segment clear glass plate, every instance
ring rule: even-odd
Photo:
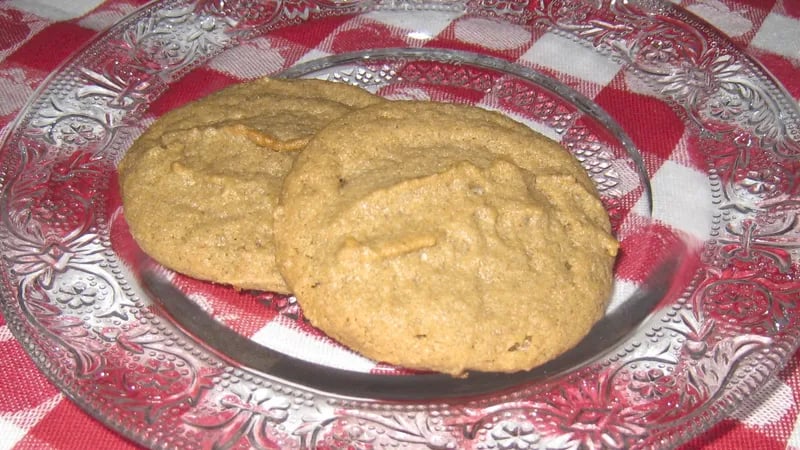
[[[798,171],[800,120],[796,105],[766,72],[712,28],[672,4],[649,1],[574,3],[555,1],[277,1],[267,2],[201,0],[154,3],[127,17],[55,72],[25,109],[1,148],[2,309],[10,328],[43,371],[74,401],[112,428],[138,442],[156,448],[403,448],[546,449],[671,447],[703,431],[782,367],[798,345]],[[613,297],[606,316],[578,347],[543,367],[517,374],[474,373],[463,379],[384,366],[351,353],[309,326],[293,298],[264,292],[241,292],[174,274],[149,260],[130,239],[120,206],[115,165],[154,116],[231,83],[264,75],[323,78],[355,84],[390,98],[461,102],[498,110],[558,140],[581,161],[597,185],[622,245]]]

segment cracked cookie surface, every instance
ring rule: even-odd
[[[317,80],[283,80],[262,79],[233,86],[172,111],[158,119],[130,148],[118,167],[125,217],[134,238],[146,253],[165,266],[194,277],[244,288],[287,293],[288,289],[276,266],[272,229],[273,213],[284,178],[298,153],[312,136],[331,121],[364,106],[382,101],[379,97],[353,86]]]
[[[606,213],[591,182],[578,162],[556,143],[499,114],[471,107],[423,102],[390,102],[365,108],[331,123],[311,139],[286,177],[274,220],[279,267],[310,321],[338,341],[373,359],[407,367],[434,370],[458,376],[470,370],[512,372],[536,367],[573,347],[602,315],[612,286],[612,267],[617,249]]]

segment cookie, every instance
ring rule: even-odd
[[[157,120],[138,140],[145,141],[157,139],[164,133],[204,126],[241,124],[259,132],[263,139],[272,140],[272,148],[297,150],[302,147],[313,134],[331,120],[353,108],[360,108],[382,100],[365,90],[354,86],[315,79],[298,79],[288,80],[263,78],[256,80],[234,85],[169,112]]]
[[[592,184],[579,163],[558,144],[497,113],[470,107],[423,102],[389,102],[368,107],[332,122],[311,139],[287,175],[275,215],[275,233],[279,268],[308,318],[316,326],[345,345],[373,359],[406,367],[439,371],[458,376],[469,370],[511,372],[534,368],[574,346],[603,314],[612,284],[612,267],[617,249],[605,211]]]
[[[125,217],[134,238],[143,250],[155,260],[176,271],[201,279],[228,284],[241,288],[287,293],[288,289],[276,266],[272,233],[273,213],[283,181],[299,150],[307,143],[310,137],[330,121],[368,104],[381,101],[378,97],[356,87],[317,80],[282,81],[266,79],[234,86],[173,111],[162,117],[139,138],[125,155],[118,168]]]

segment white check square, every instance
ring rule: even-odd
[[[528,51],[520,57],[520,60],[547,67],[572,76],[604,86],[609,84],[621,69],[622,65],[610,59],[607,55],[603,55],[565,37],[552,33],[546,33],[534,43]]]
[[[54,2],[49,0],[10,0],[5,4],[20,10],[34,14],[40,17],[54,21],[62,21],[77,18],[85,15],[102,4],[104,0],[74,0],[58,2]]]
[[[268,323],[251,337],[252,340],[274,350],[296,358],[308,360],[321,364],[337,368],[350,370],[358,372],[367,372],[376,366],[374,362],[345,348],[337,346],[320,338],[312,336],[285,323],[279,318]]]
[[[423,17],[411,11],[405,13],[378,11],[367,13],[364,17],[386,25],[402,29],[408,29],[410,24],[414,23],[414,29],[409,31],[406,37],[411,41],[415,41],[426,42],[434,38],[442,32],[459,14],[454,12],[436,11],[428,11]]]
[[[715,207],[709,200],[712,196],[711,189],[707,176],[699,171],[679,164],[672,161],[666,161],[650,180],[653,190],[653,217],[661,222],[681,231],[686,232],[703,241],[708,239],[712,224],[712,219]],[[681,199],[680,203],[676,203],[674,199]]]
[[[791,59],[800,60],[800,20],[773,13],[770,13],[764,21],[761,27],[751,42],[751,46],[784,56]]]

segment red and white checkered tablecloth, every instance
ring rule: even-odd
[[[2,0],[0,4],[0,139],[6,136],[16,115],[47,76],[74,52],[102,31],[147,2],[143,0],[76,0],[65,2],[50,0]],[[139,448],[83,412],[41,374],[0,317],[0,450],[41,448],[76,449],[94,448],[111,450]],[[723,31],[744,50],[756,58],[780,80],[795,99],[800,99],[800,0],[686,0],[679,3]],[[800,449],[800,354],[758,396],[748,399],[742,407],[704,434],[685,445],[686,449]],[[614,88],[601,67],[594,66],[586,76],[598,86],[595,100],[614,113]],[[547,59],[555,56],[530,51],[530,57]],[[370,30],[348,30],[341,32],[370,35]],[[215,68],[224,74],[226,62],[222,59]],[[318,39],[311,35],[294,39]],[[615,112],[624,116],[624,107]],[[676,140],[683,130],[677,130]]]

